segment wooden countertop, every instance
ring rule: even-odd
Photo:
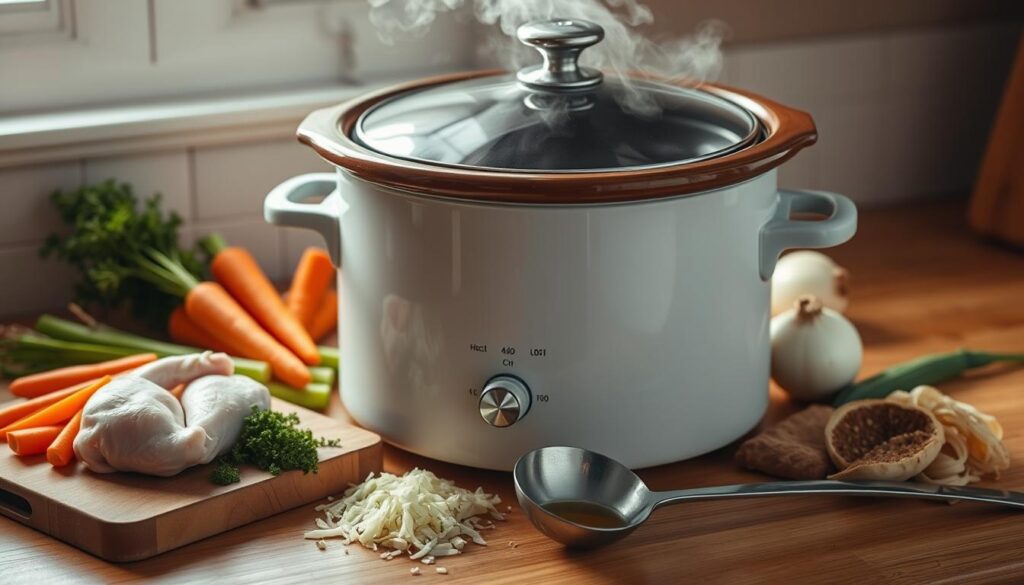
[[[419,565],[424,575],[410,577],[411,562],[401,558],[386,563],[370,551],[329,540],[326,552],[300,537],[317,516],[311,504],[142,562],[120,565],[109,564],[7,519],[0,519],[0,581],[49,583],[78,581],[112,583],[149,579],[175,583],[224,582],[278,583],[323,581],[331,583],[394,583],[407,578],[430,583],[594,583],[691,582],[722,583],[810,581],[836,583],[1019,582],[1024,574],[1024,516],[1002,509],[965,503],[952,506],[912,501],[820,497],[711,502],[672,507],[657,512],[645,526],[613,548],[591,552],[569,552],[535,532],[517,509],[509,475],[441,464],[388,447],[384,468],[397,473],[422,465],[469,488],[481,486],[516,507],[509,520],[487,534],[491,546],[438,562],[449,569],[448,576],[435,574],[432,566]],[[1011,351],[1024,350],[1024,255],[979,241],[966,231],[962,201],[865,213],[855,241],[831,252],[854,276],[850,316],[865,339],[865,374],[923,353],[966,347]],[[944,390],[997,416],[1004,426],[1015,466],[995,485],[1024,491],[1024,370],[996,369],[942,386]],[[698,459],[643,471],[641,475],[656,489],[761,481],[766,477],[738,470],[731,460],[734,445]],[[768,419],[776,419],[794,408],[774,387]],[[330,411],[344,417],[336,395]],[[10,396],[0,389],[0,403]]]

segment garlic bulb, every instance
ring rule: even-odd
[[[848,305],[848,290],[849,272],[835,263],[830,257],[818,252],[805,250],[789,253],[779,260],[772,278],[772,315],[778,315],[791,307],[801,295],[812,295],[820,299],[825,307],[842,313]]]
[[[861,366],[862,354],[862,343],[856,328],[840,313],[824,307],[820,301],[813,296],[805,295],[797,300],[793,308],[773,318],[770,325],[771,345],[771,375],[774,381],[796,399],[807,401],[819,401],[830,397],[853,380]]]

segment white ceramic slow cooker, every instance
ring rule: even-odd
[[[336,173],[316,173],[288,179],[267,196],[264,215],[273,224],[320,231],[339,270],[342,403],[355,420],[401,448],[433,458],[481,468],[510,469],[521,454],[544,445],[574,445],[596,450],[635,468],[682,460],[723,446],[752,429],[766,409],[769,371],[769,279],[781,250],[835,246],[852,237],[856,226],[856,207],[840,194],[777,189],[776,167],[817,138],[810,116],[746,92],[717,86],[682,87],[654,80],[614,78],[575,64],[581,49],[602,40],[601,28],[585,21],[563,19],[524,25],[519,38],[544,53],[544,65],[517,73],[479,72],[439,77],[390,89],[310,114],[297,136],[338,168]],[[793,218],[794,211],[821,214],[819,222]],[[312,193],[331,193],[318,203],[305,202]]]

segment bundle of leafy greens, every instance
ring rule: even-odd
[[[42,257],[54,257],[66,261],[78,271],[79,279],[75,287],[75,301],[81,304],[112,308],[127,304],[131,306],[135,315],[154,327],[163,329],[171,311],[181,302],[179,297],[154,285],[140,266],[139,259],[151,256],[154,252],[165,255],[197,278],[201,278],[208,268],[193,249],[183,249],[177,241],[181,218],[173,212],[165,214],[160,209],[161,196],[156,194],[139,202],[130,185],[109,180],[102,183],[65,193],[58,191],[50,197],[63,222],[70,228],[70,232],[49,235],[41,250]]]
[[[312,430],[299,428],[300,420],[295,413],[284,414],[273,410],[262,410],[255,406],[245,419],[240,437],[231,451],[217,460],[217,467],[210,473],[210,481],[219,485],[226,485],[240,481],[238,465],[249,464],[276,475],[289,470],[301,469],[305,473],[319,471],[317,447],[340,447],[339,439],[314,438]]]

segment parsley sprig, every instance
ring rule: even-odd
[[[244,421],[241,435],[232,450],[218,460],[216,468],[211,472],[210,479],[214,484],[225,485],[240,481],[238,465],[249,464],[276,475],[284,471],[299,469],[306,473],[318,471],[318,447],[340,447],[340,439],[315,438],[311,430],[299,428],[300,420],[294,412],[286,414],[271,410],[264,410],[254,406],[252,412]]]

